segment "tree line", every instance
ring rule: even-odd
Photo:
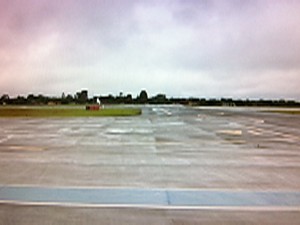
[[[88,90],[83,90],[74,94],[74,95],[62,93],[61,97],[53,97],[45,96],[41,94],[38,95],[30,94],[25,97],[23,96],[19,96],[12,98],[7,94],[3,94],[0,99],[0,104],[3,105],[60,105],[83,104],[96,104],[98,98],[102,104],[178,104],[194,106],[254,106],[258,107],[262,106],[283,107],[300,107],[300,102],[295,101],[291,100],[267,100],[263,99],[257,100],[252,100],[246,99],[246,100],[227,98],[216,99],[194,98],[193,97],[189,98],[167,98],[165,94],[158,94],[150,98],[146,90],[142,90],[138,96],[134,97],[130,94],[125,95],[121,92],[115,96],[111,95],[101,96],[95,96],[91,98],[88,97]]]

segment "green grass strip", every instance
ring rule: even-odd
[[[139,115],[142,113],[141,109],[133,108],[107,108],[101,109],[97,111],[92,111],[86,110],[82,108],[54,108],[56,107],[51,108],[45,107],[46,108],[40,107],[0,107],[0,117],[95,117],[112,116],[110,117],[119,116],[134,116]]]

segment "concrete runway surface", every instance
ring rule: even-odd
[[[300,192],[300,116],[263,112],[256,108],[195,108],[179,106],[143,106],[143,115],[138,117],[55,119],[44,119],[0,118],[0,145],[0,224],[172,224],[300,224],[299,196]]]

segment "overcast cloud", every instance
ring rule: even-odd
[[[19,95],[26,95],[30,93],[52,95],[59,95],[63,92],[72,93],[85,88],[92,94],[118,94],[121,90],[124,94],[131,93],[135,95],[145,88],[151,96],[162,92],[170,96],[176,96],[252,98],[288,98],[300,100],[300,1],[294,0],[279,1],[275,0],[230,0],[226,1],[192,0],[80,0],[0,0],[0,94]]]

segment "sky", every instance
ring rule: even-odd
[[[144,0],[0,0],[0,95],[5,94],[12,96],[22,95],[26,96],[31,93],[57,96],[87,89],[90,96],[112,94],[117,96],[120,92],[136,96],[144,88],[150,97],[162,92],[169,97],[242,98],[287,99],[300,100],[300,1],[294,0]]]

